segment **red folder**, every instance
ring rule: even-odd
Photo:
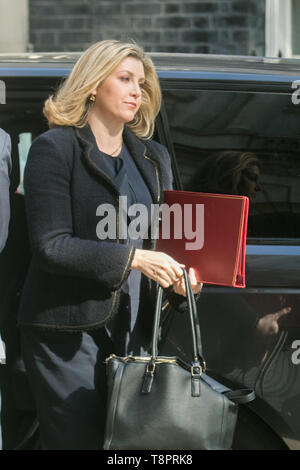
[[[243,196],[203,193],[183,191],[165,191],[165,203],[169,209],[174,204],[175,211],[169,211],[170,219],[162,213],[157,250],[167,253],[180,263],[185,264],[187,270],[192,266],[195,270],[197,281],[203,283],[245,288],[245,263],[246,241],[249,206],[249,199]]]

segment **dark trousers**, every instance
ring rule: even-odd
[[[105,358],[114,351],[113,344],[103,328],[90,334],[85,332],[69,333],[27,327],[22,329],[21,336],[22,355],[24,359],[29,381],[31,385],[36,403],[40,431],[41,449],[80,450],[101,449],[103,444],[106,408],[106,393]]]

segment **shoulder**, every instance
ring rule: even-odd
[[[4,131],[4,130],[0,128],[0,162],[2,171],[4,169],[5,173],[10,173],[11,169],[11,140],[9,134]]]
[[[53,128],[41,134],[34,139],[30,148],[25,169],[25,174],[27,178],[32,175],[38,175],[42,172],[55,170],[56,174],[69,172],[72,165],[72,161],[74,153],[74,147],[76,143],[74,132],[72,127],[60,127]]]
[[[73,154],[73,149],[76,143],[76,140],[73,128],[71,127],[64,127],[62,126],[60,127],[53,128],[41,134],[33,140],[31,147],[29,152],[28,161],[33,161],[36,156],[39,160],[41,156],[44,161],[48,158],[52,158],[61,159],[67,161]]]
[[[166,147],[163,145],[154,140],[150,139],[144,140],[143,139],[143,143],[154,158],[160,162],[169,165],[170,163],[170,156],[168,151]]]
[[[9,134],[5,132],[1,127],[0,130],[0,142],[6,141],[9,137]]]
[[[170,154],[165,146],[153,140],[149,139],[144,141],[144,145],[146,146],[148,153],[150,157],[157,162],[160,171],[162,186],[166,189],[171,189],[173,186],[173,176],[171,160]]]
[[[75,141],[75,137],[73,128],[70,126],[59,126],[61,127],[56,127],[49,130],[41,134],[37,137],[34,139],[33,143],[52,142],[56,144],[56,146],[63,145],[67,143],[72,143],[70,142]]]
[[[158,155],[162,155],[161,154],[165,155],[169,155],[167,148],[163,145],[154,140],[150,139],[143,139],[142,141],[147,148]]]
[[[151,139],[147,139],[139,137],[126,126],[125,125],[124,132],[125,143],[129,146],[129,150],[134,149],[134,147],[137,151],[142,153],[146,149],[149,157],[151,157],[159,163],[164,163],[169,166],[170,162],[170,157],[167,148],[161,144]]]
[[[1,157],[4,152],[10,151],[11,143],[10,137],[8,133],[7,133],[2,129],[0,127],[0,155]]]

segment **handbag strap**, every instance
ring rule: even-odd
[[[191,330],[192,335],[193,351],[194,356],[191,362],[191,393],[193,397],[199,397],[201,394],[201,377],[213,389],[223,394],[232,401],[237,404],[243,404],[251,402],[255,397],[255,392],[249,389],[232,390],[216,381],[205,374],[206,364],[203,358],[202,351],[201,333],[196,303],[191,284],[186,270],[183,270],[185,283],[188,307]],[[163,288],[159,285],[157,295],[155,311],[153,332],[152,341],[152,357],[147,365],[142,384],[141,394],[146,394],[150,393],[152,386],[154,376],[155,364],[158,353],[158,334],[162,308]]]
[[[219,393],[221,393],[236,404],[245,404],[250,402],[255,399],[255,392],[250,389],[241,389],[233,390],[211,377],[206,374],[202,374],[202,378],[211,388]]]
[[[191,284],[187,273],[184,269],[184,273],[186,284],[187,288],[188,287],[190,294],[188,298],[189,299],[191,300],[191,307],[190,311],[193,315],[193,319],[191,319],[191,323],[193,320],[193,329],[195,336],[195,343],[197,350],[197,354],[196,354],[201,361],[202,363],[202,367],[205,371],[206,367],[206,364],[203,358],[203,353],[200,326],[197,307],[193,291],[192,290]],[[198,297],[199,299],[199,295],[198,293]]]
[[[202,349],[201,335],[196,303],[189,278],[186,270],[183,270],[185,283],[189,315],[191,329],[193,350],[193,358],[191,362],[192,364],[196,364],[200,363],[202,369],[205,369],[205,362],[203,358]],[[155,311],[153,332],[152,341],[152,358],[151,362],[155,363],[156,358],[158,354],[158,335],[161,315],[162,307],[163,288],[159,285],[157,296]]]
[[[185,284],[189,315],[191,328],[193,349],[193,358],[191,362],[191,395],[198,398],[201,394],[201,377],[202,373],[205,369],[205,362],[202,356],[202,348],[199,324],[197,318],[197,310],[193,292],[187,272],[183,269]],[[152,341],[152,356],[147,364],[142,385],[141,393],[146,394],[150,393],[152,386],[154,377],[154,373],[156,366],[156,362],[158,354],[158,334],[162,308],[163,289],[159,285],[157,296],[155,311],[153,332]]]

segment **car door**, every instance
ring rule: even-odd
[[[236,75],[216,74],[209,80],[199,73],[198,78],[187,80],[163,79],[162,86],[165,106],[172,144],[175,154],[183,189],[194,190],[198,179],[198,190],[207,190],[208,185],[217,174],[215,162],[223,156],[250,153],[258,159],[259,173],[256,177],[257,189],[250,197],[250,207],[246,262],[246,289],[239,289],[205,286],[198,304],[204,347],[204,353],[210,370],[232,383],[246,386],[255,389],[258,397],[257,403],[262,403],[259,413],[272,428],[288,442],[297,448],[300,441],[299,415],[300,411],[300,281],[300,139],[300,107],[293,98],[293,79],[282,76],[269,79],[262,75]],[[180,316],[173,312],[168,319],[168,333],[164,351],[189,356],[188,326]],[[251,179],[248,169],[234,168],[235,173]],[[230,169],[229,163],[221,173]]]

